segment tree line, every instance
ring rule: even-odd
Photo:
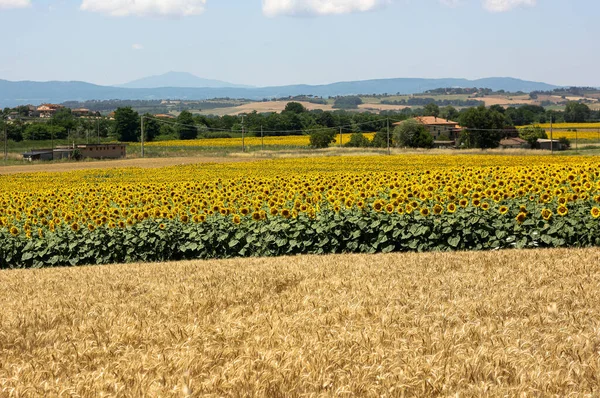
[[[530,105],[506,108],[496,105],[489,107],[481,106],[459,110],[451,106],[440,107],[435,103],[430,103],[421,108],[414,109],[407,107],[398,111],[384,111],[378,114],[369,112],[354,112],[341,109],[332,111],[308,110],[299,102],[289,102],[282,113],[259,113],[255,111],[244,115],[206,116],[184,111],[175,119],[158,119],[149,112],[141,115],[131,107],[122,107],[115,110],[114,121],[107,118],[76,118],[69,108],[60,109],[50,119],[29,121],[13,120],[6,124],[9,140],[82,139],[88,137],[110,138],[124,142],[139,142],[141,138],[141,118],[144,117],[144,137],[146,141],[159,140],[209,138],[225,138],[240,135],[243,128],[247,135],[264,136],[300,135],[322,130],[330,130],[336,133],[340,128],[346,133],[378,132],[386,128],[387,117],[393,122],[401,121],[418,116],[434,116],[456,121],[462,126],[481,131],[472,131],[468,139],[469,145],[480,147],[489,147],[499,140],[489,130],[501,130],[529,124],[553,122],[583,122],[600,119],[600,111],[593,111],[585,104],[569,101],[564,111],[547,110],[540,106]],[[6,109],[1,112],[0,124],[14,109]]]

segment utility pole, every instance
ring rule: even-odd
[[[551,143],[550,141],[551,151],[552,155],[554,151],[553,150],[553,116],[551,116],[550,125],[550,137]]]
[[[388,155],[391,155],[390,142],[390,137],[389,120],[389,116],[387,119],[387,143]]]
[[[8,159],[7,140],[7,123],[4,123],[4,160],[7,161]]]
[[[241,115],[242,121],[242,152],[245,152],[245,146],[244,129],[244,119],[245,115]]]
[[[141,116],[141,156],[143,159],[145,154],[144,151],[144,116]]]
[[[261,150],[264,151],[264,140],[263,127],[261,124]]]

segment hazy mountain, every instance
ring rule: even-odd
[[[228,97],[260,100],[264,98],[276,98],[300,95],[330,96],[360,94],[393,94],[397,93],[408,94],[418,93],[435,88],[468,87],[488,88],[513,92],[519,91],[528,92],[538,90],[552,90],[559,87],[554,85],[511,78],[489,78],[476,80],[458,79],[425,79],[400,78],[344,82],[323,85],[297,85],[255,88],[217,87],[194,88],[188,87],[133,88],[101,86],[83,82],[39,82],[25,81],[15,82],[0,80],[0,107],[14,106],[22,104],[58,103],[69,101],[123,99],[178,99],[199,100]]]
[[[220,88],[224,87],[245,88],[251,88],[251,86],[242,85],[238,85],[231,83],[217,80],[205,79],[186,72],[171,72],[165,73],[165,74],[147,77],[116,86],[116,87],[131,88],[159,88],[166,87],[189,88]]]

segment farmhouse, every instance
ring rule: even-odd
[[[49,118],[53,116],[58,110],[64,108],[62,105],[52,104],[42,104],[37,108],[37,112],[39,112],[41,118]]]
[[[457,122],[433,116],[421,116],[414,119],[424,125],[435,140],[448,141],[455,141],[462,131],[462,127]],[[402,124],[402,122],[394,123],[394,127]]]
[[[565,150],[568,148],[558,140],[544,139],[538,139],[538,141],[537,141],[539,149],[544,150],[556,150],[560,151]]]
[[[28,152],[22,154],[24,160],[32,161],[37,160],[53,160],[53,150],[51,149],[39,149],[35,150],[32,150]]]
[[[74,109],[71,111],[73,115],[79,117],[85,116],[89,116],[93,113],[88,109],[84,108],[76,108],[78,109]]]
[[[80,151],[82,158],[108,159],[118,159],[126,157],[126,144],[109,143],[111,144],[87,144],[77,145],[76,149]]]
[[[53,149],[43,149],[33,150],[22,154],[24,160],[54,160],[70,158],[74,156],[77,152],[82,158],[103,159],[121,159],[126,157],[126,144],[116,143],[110,143],[108,144],[82,144],[70,146],[58,146]]]
[[[527,141],[519,137],[510,137],[504,139],[500,141],[500,147],[505,148],[529,148],[529,145]]]

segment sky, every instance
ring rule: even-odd
[[[405,77],[454,78],[512,77],[561,85],[600,86],[600,47],[599,0],[0,0],[0,79],[19,81],[77,80],[106,85],[120,84],[140,78],[172,71],[189,72],[201,77],[257,86],[297,84],[322,84],[342,81]]]

